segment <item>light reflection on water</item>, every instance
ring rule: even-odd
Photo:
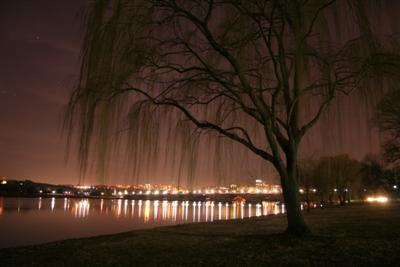
[[[96,199],[46,198],[25,199],[11,198],[0,198],[0,215],[9,212],[35,210],[31,202],[37,202],[36,207],[36,211],[42,211],[51,210],[52,212],[62,210],[74,216],[74,217],[83,219],[89,217],[90,213],[99,213],[109,217],[111,215],[117,218],[124,217],[129,217],[135,219],[140,219],[146,222],[154,222],[166,220],[169,221],[181,221],[179,222],[192,221],[205,222],[209,221],[235,219],[241,218],[265,216],[273,214],[280,214],[285,213],[285,205],[278,202],[269,202],[265,201],[256,204],[246,203],[225,203],[210,201],[203,202],[189,201],[145,200],[111,199]],[[49,206],[45,206],[47,202]]]
[[[147,200],[109,199],[61,199],[51,198],[49,207],[43,206],[42,202],[50,200],[38,198],[38,211],[48,208],[52,211],[61,209],[65,212],[72,214],[76,219],[84,219],[88,217],[93,213],[99,213],[105,216],[113,216],[117,218],[126,217],[147,222],[171,221],[186,222],[205,222],[217,220],[242,219],[255,216],[257,217],[262,216],[285,213],[285,205],[277,202],[264,202],[255,204],[247,203],[225,203],[210,201],[203,202],[187,201]],[[18,202],[18,209],[29,209],[29,205],[26,207],[24,202]],[[6,211],[13,212],[13,207],[6,207]]]
[[[137,229],[166,225],[199,222],[211,222],[219,220],[240,219],[285,213],[285,206],[277,202],[245,203],[220,202],[208,201],[204,202],[196,201],[139,200],[117,199],[85,199],[63,198],[0,198],[0,243],[0,247],[5,247],[40,243],[68,238],[75,238],[105,234],[109,234]]]

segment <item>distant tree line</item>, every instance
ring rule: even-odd
[[[369,195],[381,193],[388,194],[394,196],[398,193],[400,168],[388,165],[377,156],[371,155],[366,156],[362,161],[350,158],[346,153],[341,155],[322,157],[316,160],[312,159],[304,160],[300,162],[298,167],[299,177],[299,183],[303,190],[304,199],[309,205],[310,201],[310,195],[313,194],[323,204],[337,204],[344,205],[354,199],[363,199]]]

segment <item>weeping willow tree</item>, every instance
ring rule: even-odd
[[[85,18],[86,31],[83,43],[80,79],[69,101],[65,124],[71,136],[75,133],[79,136],[79,153],[82,173],[86,172],[89,158],[94,158],[100,171],[104,173],[118,148],[126,147],[133,172],[139,176],[156,165],[161,153],[165,153],[169,163],[188,176],[193,175],[199,162],[196,151],[208,149],[211,157],[216,161],[231,165],[238,147],[243,147],[267,164],[271,164],[279,175],[287,212],[288,232],[301,235],[310,233],[300,211],[297,176],[299,146],[306,133],[316,124],[335,98],[372,85],[378,85],[387,77],[397,76],[396,67],[399,57],[391,38],[376,35],[368,11],[377,8],[375,1],[313,1],[285,0],[245,1],[97,0],[88,8]],[[207,146],[198,145],[202,136],[208,136]]]

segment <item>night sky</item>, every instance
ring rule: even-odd
[[[77,184],[79,174],[76,161],[76,155],[73,150],[67,165],[66,163],[65,141],[61,135],[61,122],[63,111],[76,80],[79,67],[79,60],[80,42],[83,32],[81,21],[79,14],[84,7],[85,0],[56,1],[52,0],[13,0],[0,3],[0,177],[5,177],[9,179],[28,179],[45,182]],[[367,117],[362,121],[357,120],[364,115],[359,113],[356,123],[350,118],[343,119],[346,130],[343,133],[349,137],[342,142],[344,149],[335,145],[336,153],[345,152],[358,159],[362,159],[367,153],[379,153],[379,138],[376,133],[370,134],[371,126]],[[313,135],[303,144],[306,146],[318,144],[317,153],[322,154],[328,152],[321,145],[324,140],[312,140],[317,135]],[[393,10],[397,9],[400,1],[392,1]],[[358,132],[354,132],[351,127],[357,127]],[[395,16],[389,16],[391,21]],[[365,131],[361,136],[359,131]],[[353,113],[350,108],[348,112]]]
[[[17,0],[15,1],[3,1],[0,5],[0,135],[0,175],[12,179],[31,179],[35,181],[62,183],[76,183],[77,177],[76,164],[71,160],[65,165],[65,142],[61,138],[60,123],[63,109],[67,101],[76,77],[78,67],[80,39],[82,35],[80,28],[81,23],[77,15],[83,6],[84,1],[71,0],[65,1],[41,0]]]

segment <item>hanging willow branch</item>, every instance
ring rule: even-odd
[[[163,163],[190,180],[195,176],[199,153],[208,153],[202,144],[207,143],[225,154],[209,153],[219,173],[225,173],[222,169],[233,165],[222,159],[229,158],[238,162],[248,162],[249,155],[261,165],[266,161],[273,165],[282,178],[296,163],[300,141],[320,119],[338,95],[359,91],[365,92],[371,80],[384,85],[388,78],[399,78],[399,55],[395,42],[388,42],[373,31],[368,16],[372,1],[184,1],[96,0],[88,10],[85,19],[86,31],[82,49],[81,73],[77,88],[71,96],[65,119],[65,126],[71,136],[76,131],[80,138],[79,151],[82,174],[88,171],[88,159],[94,157],[102,174],[107,171],[107,162],[112,161],[113,146],[124,146],[129,156],[128,160],[135,177],[156,175],[155,169]],[[226,137],[228,141],[221,142],[219,137]],[[170,175],[177,174],[172,169]]]

